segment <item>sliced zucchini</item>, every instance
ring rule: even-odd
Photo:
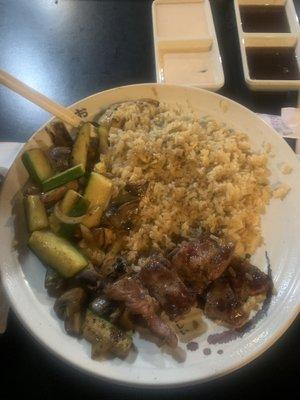
[[[81,196],[80,197],[74,206],[70,211],[68,215],[71,217],[78,217],[83,215],[87,212],[90,205],[90,201],[85,198]]]
[[[60,206],[62,213],[67,215],[71,217],[78,217],[86,213],[89,207],[90,203],[89,201],[74,190],[69,190],[65,195],[60,205]]]
[[[67,278],[73,276],[87,265],[88,261],[86,259],[73,245],[63,238],[56,235],[49,231],[36,231],[31,234],[29,241],[29,246],[43,262],[54,269],[63,276]]]
[[[78,217],[85,214],[89,208],[90,202],[74,190],[69,190],[64,197],[60,205],[62,213],[68,216],[73,217]],[[62,236],[66,238],[71,238],[78,227],[78,224],[70,224],[62,223],[58,233]]]
[[[37,148],[28,150],[23,153],[22,158],[23,163],[27,170],[32,180],[39,185],[41,185],[43,181],[49,178],[54,175],[54,171],[48,159],[41,149]]]
[[[67,239],[72,239],[72,236],[73,238],[75,232],[78,227],[77,223],[72,225],[70,224],[61,223],[57,232],[57,234]]]
[[[82,223],[86,226],[90,228],[99,225],[103,212],[106,208],[110,200],[112,192],[112,181],[102,175],[95,172],[91,172],[84,194],[84,198],[90,201],[91,214],[85,217]],[[99,208],[95,211],[91,211],[96,208]]]
[[[92,135],[93,130],[95,130],[95,127],[90,123],[84,123],[82,127],[80,129],[77,135],[77,137],[74,144],[71,155],[71,164],[74,166],[80,164],[82,164],[84,170],[86,169],[88,149],[89,149],[90,138]]]
[[[107,152],[109,144],[108,139],[109,133],[108,128],[103,125],[101,125],[98,127],[99,143],[99,152],[100,154],[104,154]]]
[[[30,195],[25,198],[25,205],[27,220],[28,228],[30,232],[31,232],[47,228],[49,224],[48,223],[48,219],[44,205],[39,196],[40,195]]]
[[[68,190],[62,200],[60,204],[60,208],[63,214],[68,215],[69,215],[69,213],[72,209],[78,200],[82,197],[79,193],[74,190]]]
[[[45,192],[49,191],[50,190],[63,185],[84,175],[85,172],[81,164],[79,164],[60,173],[42,182],[42,187]]]
[[[92,357],[95,358],[103,357],[109,354],[111,354],[122,358],[127,356],[132,345],[132,337],[111,323],[95,314],[91,311],[87,309],[83,330],[83,337],[92,344]]]

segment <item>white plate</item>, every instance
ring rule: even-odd
[[[272,300],[267,317],[261,320],[254,329],[239,339],[219,346],[211,346],[207,344],[207,333],[199,338],[199,350],[188,353],[187,360],[180,365],[168,355],[162,354],[154,344],[135,338],[138,354],[135,360],[123,361],[118,359],[101,362],[93,361],[90,357],[90,347],[87,342],[69,337],[64,333],[62,324],[55,316],[52,310],[53,300],[48,297],[43,287],[45,269],[37,258],[27,251],[22,258],[21,265],[17,253],[13,250],[12,243],[15,237],[14,222],[12,206],[14,196],[26,180],[26,173],[19,158],[12,166],[3,187],[0,204],[1,215],[0,220],[1,249],[0,260],[3,282],[13,309],[28,330],[50,350],[64,360],[89,373],[102,378],[129,385],[158,386],[175,386],[208,380],[223,375],[239,368],[257,357],[275,342],[284,332],[296,316],[299,309],[300,279],[300,249],[298,235],[300,228],[300,169],[299,162],[290,148],[272,129],[253,113],[242,106],[219,95],[201,89],[151,84],[145,84],[118,88],[97,94],[80,101],[74,105],[73,109],[87,109],[89,119],[102,108],[119,101],[142,98],[153,98],[171,103],[187,105],[199,110],[199,114],[209,114],[233,128],[242,130],[248,134],[254,147],[260,149],[265,141],[272,144],[274,156],[270,162],[273,182],[285,181],[293,188],[284,201],[272,200],[263,219],[263,231],[266,244],[258,250],[254,257],[254,262],[262,268],[266,268],[265,250],[267,250],[270,258],[277,295]],[[286,162],[293,167],[293,172],[286,176],[279,173],[278,164]],[[44,141],[46,135],[42,129],[32,137],[27,146],[35,146],[38,139]],[[209,333],[224,330],[210,322]],[[212,354],[204,357],[202,350],[207,347],[211,348]],[[220,349],[224,350],[222,356],[216,352]],[[19,225],[24,226],[23,222],[18,218]]]

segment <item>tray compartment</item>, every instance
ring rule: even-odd
[[[210,7],[208,0],[155,0],[152,7],[154,42],[155,52],[157,81],[161,83],[189,85],[215,90],[223,86],[224,82],[224,77],[221,59],[212,18]]]
[[[300,89],[300,79],[275,79],[274,76],[283,76],[280,74],[270,73],[270,78],[266,79],[266,74],[255,72],[253,68],[256,64],[260,69],[263,63],[253,61],[257,60],[253,54],[258,48],[262,48],[262,54],[267,64],[268,53],[274,61],[274,49],[278,49],[278,62],[282,64],[282,68],[289,67],[295,70],[295,62],[290,62],[282,56],[282,53],[289,53],[289,49],[294,49],[296,58],[296,64],[300,71],[300,31],[298,18],[294,7],[293,0],[274,0],[266,2],[266,0],[234,0],[235,12],[237,23],[240,47],[242,58],[243,69],[246,85],[253,90],[275,91],[296,90]],[[266,6],[266,3],[271,6],[284,6],[290,28],[290,32],[244,32],[241,19],[240,10],[240,6]],[[250,74],[248,55],[251,51],[251,72]],[[264,75],[264,79],[258,78]],[[297,76],[295,73],[293,76]]]

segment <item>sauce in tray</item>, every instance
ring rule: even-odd
[[[300,72],[294,47],[250,47],[246,49],[250,78],[254,79],[277,80],[296,80],[300,79]]]
[[[213,55],[211,51],[207,52],[203,51],[204,52],[183,52],[181,53],[177,52],[164,54],[162,58],[162,66],[161,75],[163,82],[173,84],[199,85],[210,82],[213,82],[216,68],[214,64]]]
[[[157,32],[159,37],[168,38],[190,38],[209,34],[209,30],[205,12],[205,7],[204,3],[191,1],[191,2],[174,3],[158,4],[157,7],[156,17],[157,21]]]
[[[278,32],[283,33],[289,33],[290,29],[286,11],[284,6],[276,6],[266,5],[256,6],[248,5],[240,6],[240,12],[243,30],[245,32],[270,32],[274,33]]]

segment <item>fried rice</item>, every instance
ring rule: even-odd
[[[193,112],[179,107],[142,101],[123,103],[114,109],[111,116],[116,123],[110,129],[109,135],[110,147],[104,158],[105,163],[110,166],[115,188],[115,195],[123,189],[128,182],[139,185],[148,183],[146,194],[141,199],[137,226],[126,236],[126,246],[128,258],[133,260],[139,255],[151,249],[163,252],[172,250],[178,237],[190,238],[199,234],[199,230],[204,230],[235,243],[235,251],[237,255],[252,254],[263,241],[261,230],[261,217],[272,195],[269,180],[268,157],[266,152],[255,152],[251,148],[248,136],[242,132],[236,131],[207,117],[200,118]]]

